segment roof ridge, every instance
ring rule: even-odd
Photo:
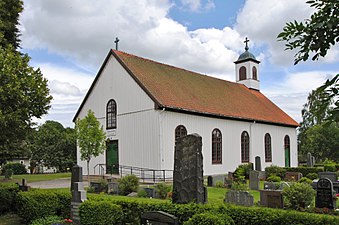
[[[189,70],[175,66],[168,64],[160,62],[150,59],[142,57],[129,53],[123,51],[117,50],[112,49],[112,51],[114,51],[119,57],[119,54],[123,54],[129,56],[130,56],[146,61],[169,67],[183,71],[190,72],[188,73],[193,73],[193,74],[205,77],[212,79],[214,79],[229,83],[234,84],[232,85],[237,85],[244,86],[244,85],[239,83],[223,79],[216,77],[214,77],[210,75],[204,74],[197,72]]]

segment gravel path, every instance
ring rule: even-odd
[[[28,186],[30,186],[33,188],[51,189],[52,188],[70,188],[71,178],[59,178],[61,179],[57,179],[48,181],[30,182],[28,180]],[[88,184],[86,181],[84,186],[88,186]]]

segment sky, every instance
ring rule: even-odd
[[[284,42],[277,41],[277,37],[286,23],[294,20],[303,21],[314,12],[304,0],[102,0],[98,1],[88,0],[24,0],[24,10],[20,17],[21,51],[31,56],[31,67],[40,68],[47,80],[52,97],[51,108],[46,116],[36,121],[40,124],[47,120],[55,120],[67,127],[74,127],[72,120],[85,95],[110,49],[115,47],[114,39],[119,37],[119,50],[135,55],[226,80],[235,81],[235,62],[244,49],[245,36],[249,39],[249,51],[261,61],[259,69],[260,91],[298,122],[301,122],[301,111],[310,91],[316,88],[339,72],[339,45],[332,48],[325,57],[315,62],[311,60],[294,65],[293,57],[296,51],[285,51]]]

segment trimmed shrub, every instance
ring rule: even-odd
[[[20,163],[8,163],[4,165],[2,169],[2,175],[5,175],[7,170],[11,169],[15,175],[20,174],[26,174],[27,172],[25,165],[24,165]]]
[[[145,189],[141,189],[138,191],[138,195],[137,196],[142,198],[146,198],[149,197],[147,191]]]
[[[70,212],[70,208],[71,196],[70,192],[58,190],[35,189],[28,192],[19,192],[17,196],[16,204],[18,212],[18,215],[22,218],[28,223],[36,219],[54,215],[61,216],[65,218],[69,218]]]
[[[184,222],[184,225],[234,225],[234,223],[233,219],[228,216],[224,214],[220,215],[220,214],[217,215],[209,213],[199,213],[201,214],[196,214],[191,218],[188,221]]]
[[[284,202],[288,208],[297,209],[305,208],[311,205],[313,201],[315,196],[315,192],[311,186],[309,184],[305,183],[292,183],[290,187],[286,186],[284,188],[282,193],[284,198]]]
[[[253,164],[251,163],[247,163],[249,164],[242,164],[238,166],[234,172],[234,175],[235,179],[241,180],[242,179],[248,179],[249,177],[250,170],[254,169],[253,168]]]
[[[58,224],[62,224],[64,221],[61,217],[57,216],[48,216],[46,217],[45,217],[33,220],[30,224],[31,225],[45,225]]]
[[[306,177],[302,177],[298,182],[299,183],[305,183],[309,185],[311,185],[313,181],[310,179]]]
[[[11,179],[13,175],[13,170],[9,168],[10,169],[6,169],[6,171],[4,173],[5,179]]]
[[[119,180],[119,186],[118,184],[119,192],[123,195],[127,195],[132,192],[136,192],[138,191],[139,183],[139,178],[134,175],[128,175],[126,176],[125,176],[120,179]]]
[[[224,188],[225,187],[223,182],[221,181],[217,181],[216,183],[216,187],[219,188]]]
[[[308,173],[306,177],[310,179],[311,180],[313,180],[318,179],[318,174],[316,173]]]
[[[17,194],[19,190],[18,185],[10,183],[9,184],[5,183],[0,183],[0,215],[1,215],[7,212],[14,211],[15,211],[15,202]]]
[[[278,166],[272,165],[270,166],[265,168],[266,174],[267,177],[274,176],[272,175],[280,177],[281,179],[285,177],[286,169],[283,168]]]
[[[324,168],[325,172],[336,172],[337,171],[336,166],[335,164],[324,164]]]
[[[117,224],[121,224],[121,220],[123,213],[121,206],[115,204],[110,201],[84,201],[80,206],[79,210],[80,220],[82,225],[90,225],[97,224],[95,225]]]
[[[269,182],[281,182],[281,177],[274,175],[270,175],[272,176],[269,176],[266,180]]]
[[[323,172],[324,170],[324,168],[322,167],[287,167],[283,169],[287,170],[285,171],[292,172],[298,172],[302,173],[303,177],[308,177],[306,176],[310,173],[315,173],[317,174],[319,172]]]
[[[158,183],[155,187],[155,189],[157,193],[158,194],[160,199],[166,199],[167,195],[167,193],[171,190],[171,186],[169,186],[164,183]]]

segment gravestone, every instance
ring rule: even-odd
[[[204,203],[205,197],[204,189],[203,166],[202,143],[202,138],[197,134],[192,134],[176,139],[174,158],[173,194],[172,199],[173,203],[189,203],[193,202],[200,203]]]
[[[283,208],[283,200],[282,191],[280,190],[260,190],[260,205],[265,207],[276,208]]]
[[[300,180],[302,177],[302,173],[298,172],[286,172],[285,179],[287,181],[292,181],[296,182]]]
[[[231,188],[232,184],[233,184],[233,180],[228,180],[230,179],[225,178],[224,183],[224,187],[227,188]]]
[[[244,206],[253,206],[254,202],[254,197],[247,191],[241,191],[231,190],[227,192],[225,198],[225,203],[227,203]]]
[[[149,188],[147,187],[143,189],[146,191],[147,195],[147,197],[151,198],[155,198],[156,194],[156,192],[154,188]]]
[[[215,187],[217,182],[221,182],[223,184],[224,183],[225,175],[213,175],[212,178],[212,186]]]
[[[331,180],[327,178],[320,178],[317,184],[316,203],[316,208],[322,208],[335,209],[336,205],[336,200],[334,199],[334,195],[333,184]]]
[[[72,168],[71,187],[72,192],[71,207],[71,219],[72,217],[74,223],[76,224],[80,224],[79,209],[81,203],[87,199],[86,197],[86,193],[84,189],[84,184],[82,181],[82,172],[82,167],[81,167],[77,165]],[[81,180],[81,181],[79,181],[77,180]]]
[[[250,171],[249,178],[249,185],[251,190],[259,190],[259,186],[260,182],[259,177],[259,171],[252,171],[254,170]]]
[[[71,191],[75,190],[74,189],[74,186],[73,186],[75,182],[83,182],[82,171],[82,167],[78,166],[80,165],[76,165],[72,167],[71,184]]]
[[[280,184],[277,182],[269,182],[265,181],[264,184],[264,189],[267,190],[276,190],[278,189]]]
[[[228,179],[230,180],[234,180],[234,173],[232,172],[228,172]]]
[[[29,191],[30,187],[30,186],[27,185],[27,181],[24,177],[24,179],[22,179],[22,184],[20,185],[19,183],[19,190],[23,191],[26,192],[24,191]]]
[[[117,182],[108,182],[107,184],[107,188],[108,190],[106,191],[110,194],[115,194],[115,195],[119,194],[119,183]]]
[[[290,187],[289,183],[285,182],[281,182],[279,187],[278,190],[282,190],[286,187]]]
[[[311,155],[312,154],[308,152],[307,155],[307,167],[313,167],[314,166],[314,162],[312,158],[312,157],[315,158]]]
[[[212,176],[208,176],[207,179],[207,185],[208,187],[212,187],[213,185],[213,177]]]
[[[146,212],[141,215],[141,225],[179,225],[179,223],[178,218],[170,214],[160,211],[152,211],[150,212]]]
[[[255,170],[257,171],[261,171],[261,160],[259,156],[256,156],[255,159]]]
[[[319,179],[323,178],[327,178],[331,180],[331,182],[337,182],[337,173],[335,172],[319,172],[318,175],[319,175]]]

